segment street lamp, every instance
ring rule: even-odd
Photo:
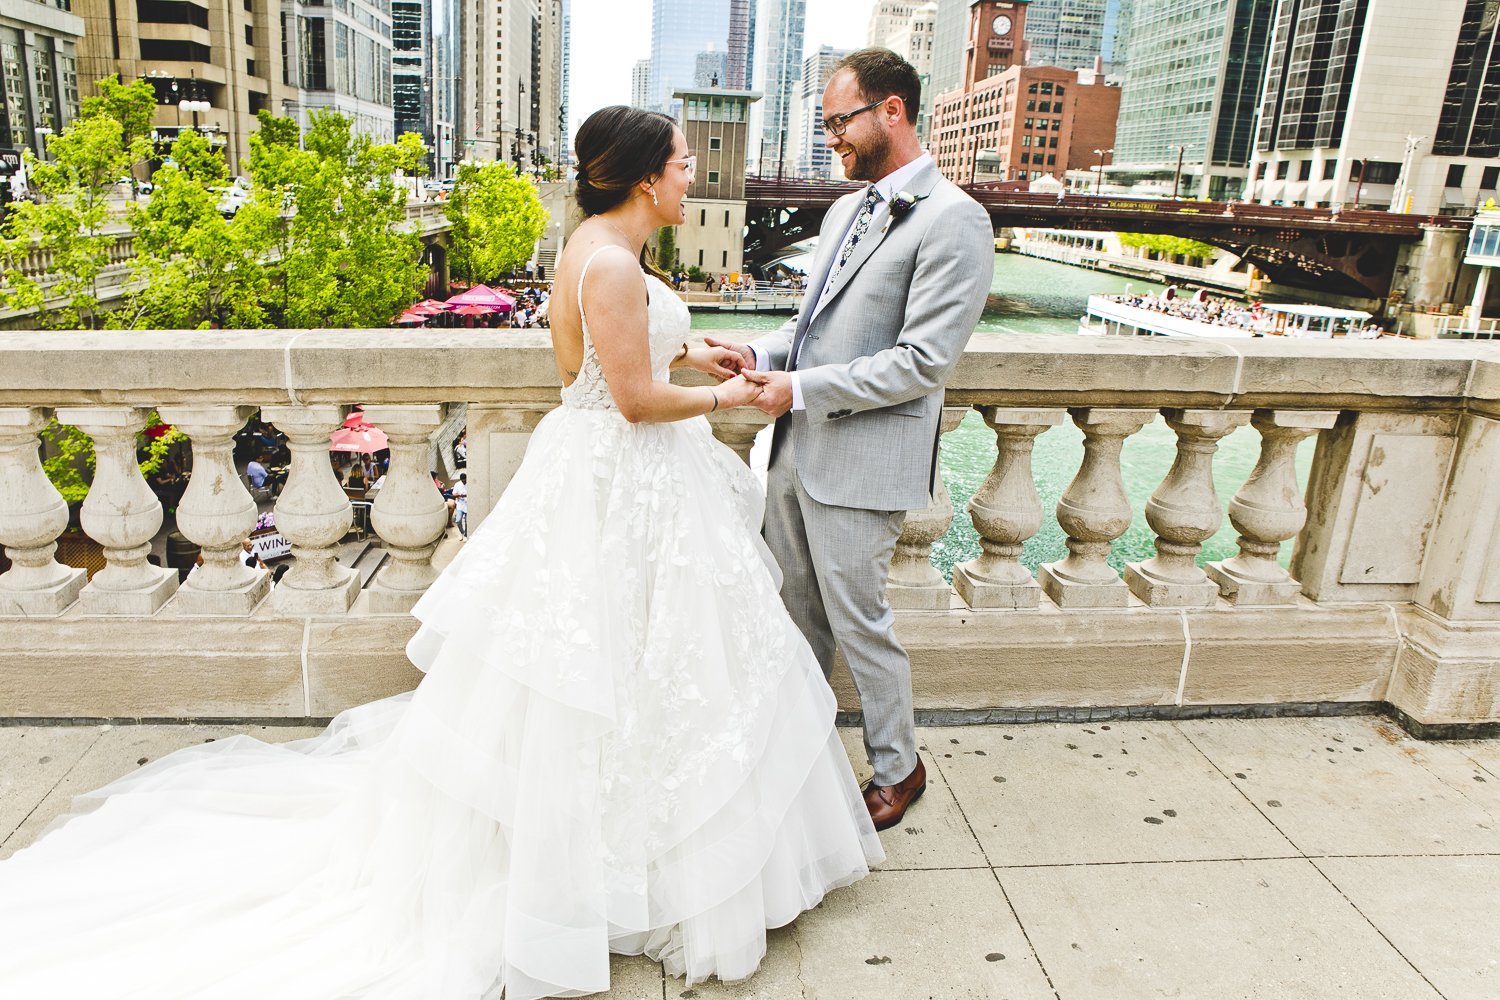
[[[1414,155],[1418,146],[1425,141],[1425,137],[1407,135],[1405,142],[1405,150],[1399,175],[1396,184],[1397,197],[1393,197],[1389,211],[1403,214],[1407,211],[1406,204],[1409,199],[1410,181],[1410,173],[1412,169]]]
[[[189,100],[185,99],[178,102],[179,111],[184,111],[192,113],[192,127],[195,132],[199,131],[198,113],[207,113],[211,108],[209,101],[199,100]]]
[[[1102,170],[1105,156],[1110,155],[1114,152],[1113,148],[1105,149],[1099,149],[1097,148],[1092,151],[1100,158],[1096,167],[1096,181],[1094,193],[1096,197],[1100,195],[1102,180]]]
[[[47,162],[46,137],[54,134],[54,130],[50,127],[46,126],[39,126],[34,129],[38,137],[37,142],[40,158],[42,162]]]
[[[1176,145],[1169,145],[1168,148],[1177,150],[1177,161],[1172,194],[1172,200],[1177,201],[1182,170],[1184,153],[1187,148],[1192,148],[1196,144],[1178,144]]]

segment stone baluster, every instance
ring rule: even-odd
[[[193,463],[190,480],[175,514],[181,534],[201,547],[202,563],[179,589],[172,606],[182,615],[248,616],[269,592],[269,572],[244,565],[242,543],[256,527],[258,507],[237,473],[232,458],[233,437],[255,410],[250,406],[206,405],[161,407],[158,411],[163,420],[176,426],[191,438]]]
[[[449,522],[445,501],[430,476],[428,461],[431,438],[444,423],[444,407],[434,404],[413,405],[365,405],[365,419],[385,432],[390,442],[391,458],[386,480],[371,511],[374,528],[391,553],[391,560],[377,572],[367,589],[372,613],[407,614],[438,574],[431,560]]]
[[[909,511],[895,548],[887,586],[887,597],[892,608],[906,610],[946,610],[950,607],[952,588],[931,563],[932,545],[946,534],[953,521],[954,511],[949,493],[940,473],[936,479],[931,501],[925,509]],[[956,428],[968,411],[969,407],[943,407],[940,423],[940,434],[947,434]]]
[[[1121,475],[1120,455],[1124,440],[1155,418],[1155,410],[1078,408],[1069,410],[1074,422],[1084,433],[1084,455],[1080,469],[1060,499],[1056,509],[1058,521],[1066,533],[1069,555],[1060,561],[1042,566],[1039,573],[1041,588],[1061,608],[1125,608],[1128,604],[1128,589],[1107,562],[1112,542],[1126,531],[1133,516]]]
[[[287,436],[291,459],[290,474],[274,510],[277,529],[291,544],[294,563],[272,594],[271,607],[280,615],[344,614],[360,593],[358,573],[337,563],[337,545],[353,524],[353,509],[328,459],[329,435],[342,425],[350,407],[333,405],[263,406],[261,415]]]
[[[759,432],[771,424],[768,417],[752,407],[739,407],[712,414],[710,419],[714,437],[735,451],[748,466],[752,447]]]
[[[81,510],[81,523],[88,536],[103,546],[107,566],[96,574],[80,595],[81,609],[87,614],[151,616],[178,590],[179,578],[177,571],[146,562],[152,543],[163,522],[163,507],[142,476],[137,459],[137,433],[143,428],[149,411],[137,407],[64,407],[57,412],[59,420],[79,427],[93,439],[96,458],[95,477]]]
[[[1295,459],[1298,444],[1308,436],[1336,425],[1339,411],[1297,411],[1264,409],[1255,411],[1251,423],[1261,434],[1261,448],[1256,466],[1229,505],[1229,518],[1238,535],[1239,554],[1229,559],[1206,564],[1205,569],[1224,597],[1236,606],[1269,606],[1294,604],[1301,586],[1277,561],[1281,543],[1299,534],[1307,520],[1307,509],[1297,482]]]
[[[1145,507],[1146,519],[1156,535],[1156,555],[1142,562],[1126,564],[1125,579],[1131,592],[1152,607],[1211,607],[1220,590],[1195,563],[1203,542],[1214,534],[1222,523],[1223,513],[1213,480],[1212,460],[1221,438],[1250,421],[1249,411],[1166,409],[1162,413],[1177,436],[1177,453],[1170,471]]]
[[[58,563],[55,557],[57,537],[68,527],[69,515],[67,504],[47,477],[41,464],[39,434],[50,423],[51,413],[47,409],[28,407],[0,407],[0,545],[4,546],[13,566],[0,577],[0,615],[57,617],[76,600],[85,583],[86,571]]]
[[[993,468],[966,508],[980,537],[981,555],[954,568],[954,587],[971,609],[1023,609],[1039,607],[1040,586],[1019,560],[1025,542],[1039,531],[1044,511],[1035,485],[1031,461],[1036,436],[1065,420],[1067,410],[981,407],[980,412],[997,437],[997,456]]]

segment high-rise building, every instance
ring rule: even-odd
[[[1206,9],[1201,0],[1136,0],[1130,32],[1129,69],[1123,89],[1110,179],[1126,185],[1155,184],[1170,188],[1182,162],[1179,193],[1223,201],[1241,196],[1252,151],[1253,132],[1275,0],[1226,0]]]
[[[571,44],[571,0],[562,0],[562,43],[561,94],[562,98],[560,148],[559,162],[565,166],[572,163],[573,159],[571,140],[570,90]]]
[[[433,142],[432,115],[428,62],[431,34],[431,10],[422,0],[391,0],[392,25],[394,126],[396,134],[411,132],[421,135],[424,143],[431,147]]]
[[[631,88],[631,106],[639,108],[646,108],[650,106],[650,63],[648,59],[637,60],[632,69]]]
[[[281,0],[282,23],[290,34],[280,48],[284,81],[298,90],[294,102],[297,118],[305,129],[311,111],[333,110],[351,119],[355,131],[371,135],[377,143],[395,139],[391,6],[389,0],[358,0],[331,6],[309,0]],[[231,11],[239,7],[231,0],[224,2]],[[189,5],[163,3],[162,7]]]
[[[1089,167],[1097,155],[1093,151],[1112,147],[1121,92],[1091,72],[1022,65],[1017,47],[1007,41],[1025,33],[1032,5],[983,0],[972,5],[968,52],[961,89],[938,96],[932,126],[932,153],[941,172],[952,181],[965,184],[987,179],[1036,180],[1046,175],[1062,180],[1068,170]],[[994,69],[1009,50],[1012,63]],[[989,162],[992,173],[982,176],[981,163]]]
[[[1061,67],[1067,69],[1091,67],[1102,52],[1107,0],[1032,0],[1028,9],[1026,39],[1028,50],[1026,61],[1029,65]]]
[[[681,110],[679,121],[689,146],[698,156],[697,174],[684,199],[685,223],[677,230],[677,246],[682,263],[722,275],[740,271],[743,264],[743,235],[746,215],[745,182],[747,151],[752,138],[749,128],[749,107],[760,98],[757,93],[714,89],[679,89],[671,95]]]
[[[560,154],[561,129],[560,114],[564,101],[561,93],[563,20],[560,0],[499,0],[462,7],[462,64],[459,74],[461,131],[465,141],[465,156],[484,161],[509,160],[521,171],[530,172],[556,160]]]
[[[60,132],[79,113],[78,44],[85,31],[84,20],[60,4],[23,1],[7,3],[0,12],[0,181],[20,170],[20,151],[28,148],[41,157],[46,135]],[[9,190],[0,185],[0,198],[9,197]]]
[[[962,74],[964,43],[969,23],[969,0],[935,0],[938,9],[934,19],[932,63],[928,79],[923,83],[922,106],[918,121],[930,123],[926,140],[930,143],[930,127],[936,96],[958,88]]]
[[[759,133],[758,146],[750,151],[752,159],[758,162],[761,173],[773,172],[780,163],[790,137],[790,113],[802,64],[804,37],[806,0],[760,0],[756,68],[754,75],[763,98],[755,107],[758,113],[752,116],[752,134]]]
[[[828,179],[842,179],[842,167],[824,141],[822,96],[837,63],[850,52],[826,46],[821,46],[803,60],[793,108],[791,136],[785,170],[805,178]]]
[[[691,88],[696,68],[697,54],[711,48],[726,49],[730,31],[730,0],[653,0],[649,95],[646,107],[675,114],[673,91],[682,88]]]
[[[435,177],[443,178],[452,177],[454,164],[463,152],[457,135],[458,119],[458,73],[461,65],[460,22],[460,0],[430,0],[429,43],[424,57],[427,71],[434,149],[432,170]]]
[[[539,27],[539,57],[532,66],[538,96],[536,120],[536,162],[539,167],[556,167],[564,160],[567,148],[564,140],[567,93],[565,85],[565,68],[567,64],[565,10],[564,0],[540,0],[542,17]]]
[[[279,114],[335,94],[331,87],[347,83],[349,95],[342,108],[364,111],[366,126],[389,137],[392,131],[389,11],[380,16],[384,36],[374,28],[369,72],[357,81],[330,72],[336,33],[319,18],[317,25],[328,29],[313,39],[282,39],[286,0],[194,0],[190,2],[121,4],[110,0],[71,0],[72,11],[84,18],[84,33],[76,48],[83,95],[94,93],[96,80],[116,73],[125,83],[141,77],[151,81],[160,104],[154,123],[161,137],[169,142],[179,129],[198,127],[223,149],[233,174],[249,153],[248,136],[259,127],[254,113],[263,109]],[[284,53],[289,46],[294,54],[305,51],[305,62],[324,70],[323,91],[305,96],[297,93],[298,76],[286,72]],[[182,102],[207,102],[208,111],[182,111]],[[6,3],[7,12],[18,5]]]
[[[866,36],[866,46],[892,48],[891,44],[892,36],[906,28],[915,3],[898,0],[879,0],[872,9]]]
[[[753,74],[756,4],[756,0],[730,0],[730,16],[727,43],[727,75],[724,85],[729,89],[747,90],[750,86]]]
[[[1113,74],[1123,74],[1126,68],[1134,0],[1106,0],[1100,52],[1107,72]]]
[[[728,74],[728,53],[711,48],[699,53],[695,61],[694,88],[717,87],[725,87]]]
[[[1318,207],[1337,204],[1432,214],[1466,214],[1489,198],[1500,198],[1500,122],[1493,113],[1500,86],[1500,53],[1495,5],[1484,0],[1381,0],[1304,0],[1297,9],[1278,8],[1265,77],[1249,196],[1259,201]]]

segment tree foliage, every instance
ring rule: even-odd
[[[135,234],[134,274],[141,280],[141,290],[132,297],[131,308],[123,313],[131,327],[166,329],[222,327],[257,328],[268,325],[264,301],[270,288],[264,258],[269,245],[264,226],[252,225],[251,218],[227,220],[218,210],[219,189],[227,182],[225,160],[198,132],[184,131],[173,146],[172,162],[154,174],[155,189],[148,203],[133,209],[129,215]]]
[[[1123,247],[1150,250],[1163,255],[1205,258],[1213,257],[1218,251],[1213,247],[1195,240],[1158,234],[1118,233],[1117,235]]]
[[[542,205],[535,186],[529,178],[518,177],[508,162],[461,164],[446,211],[453,228],[450,267],[455,276],[474,282],[489,282],[530,260],[551,216]]]
[[[332,112],[314,114],[302,148],[288,140],[296,134],[278,126],[251,137],[251,155],[248,165],[254,198],[241,212],[246,230],[267,243],[269,309],[279,326],[297,328],[363,327],[384,325],[415,297],[422,281],[421,240],[405,216],[406,188],[395,181],[396,171],[416,172],[422,151],[419,140],[375,145],[367,135],[353,133],[349,119]]]

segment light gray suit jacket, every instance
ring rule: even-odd
[[[796,367],[805,407],[779,419],[772,454],[789,431],[796,432],[795,467],[807,493],[823,504],[877,510],[923,509],[928,505],[936,471],[936,452],[945,383],[975,328],[993,281],[994,259],[993,229],[987,211],[929,165],[904,189],[919,199],[902,217],[890,217],[887,228],[871,227],[824,296],[819,295],[864,193],[847,194],[831,207],[825,218],[802,312],[774,333],[754,342],[775,368],[786,369],[792,345],[805,326]]]

